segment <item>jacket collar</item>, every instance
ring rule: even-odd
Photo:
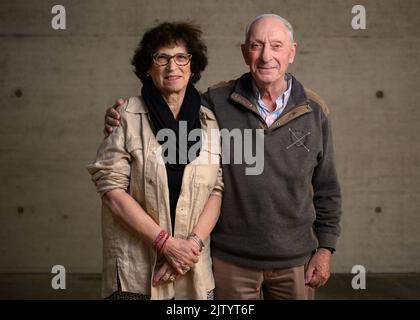
[[[137,114],[148,114],[148,110],[146,105],[142,97],[138,95],[138,97],[129,98],[126,110],[127,112]],[[203,119],[216,120],[214,115],[210,110],[205,107],[201,106],[200,111],[200,118]]]
[[[256,101],[253,93],[252,84],[252,77],[251,73],[245,73],[238,79],[231,94],[230,98],[251,110],[258,112],[256,105]],[[287,104],[283,113],[285,113],[297,106],[303,105],[308,103],[308,99],[305,93],[304,87],[293,75],[289,74],[292,78],[292,87],[290,96]]]

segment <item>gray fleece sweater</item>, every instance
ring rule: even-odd
[[[203,95],[203,103],[214,111],[221,129],[238,129],[242,131],[246,129],[264,129],[264,169],[260,175],[245,175],[247,164],[222,164],[225,188],[220,218],[211,236],[212,254],[219,258],[245,267],[266,268],[284,268],[302,265],[308,262],[314,250],[321,246],[335,249],[337,239],[340,233],[341,195],[334,162],[331,130],[326,106],[316,94],[306,89],[293,77],[292,82],[292,91],[286,107],[281,116],[268,128],[258,112],[252,89],[252,77],[248,72],[238,79],[209,88]],[[233,146],[228,151],[233,160]]]

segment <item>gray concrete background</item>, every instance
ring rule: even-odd
[[[297,57],[291,70],[306,86],[315,90],[331,105],[338,171],[343,191],[343,232],[333,262],[333,271],[349,273],[353,265],[361,264],[370,272],[420,272],[420,196],[420,139],[418,125],[420,118],[420,91],[417,87],[420,74],[419,60],[420,44],[420,1],[326,1],[281,0],[205,1],[98,1],[46,1],[2,0],[0,4],[0,96],[1,102],[0,137],[0,273],[49,273],[52,265],[61,264],[72,273],[96,273],[101,271],[100,202],[84,166],[93,159],[102,136],[104,110],[118,97],[126,97],[139,94],[139,83],[132,72],[129,62],[137,43],[145,29],[165,20],[193,19],[202,26],[209,51],[209,65],[198,86],[201,90],[219,81],[235,78],[247,70],[241,58],[240,48],[246,23],[260,13],[273,12],[284,16],[292,22],[299,47]],[[54,31],[51,27],[51,8],[56,4],[64,5],[67,12],[67,31]],[[351,7],[362,3],[367,9],[367,30],[352,30]],[[376,97],[378,90],[383,92],[383,98]]]

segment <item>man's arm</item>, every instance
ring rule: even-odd
[[[318,236],[319,247],[312,257],[308,265],[305,277],[305,282],[312,287],[318,287],[324,285],[330,276],[330,266],[331,256],[336,247],[336,243],[337,239],[340,234],[341,200],[341,195],[340,188],[335,168],[333,149],[331,128],[329,119],[323,114],[322,132],[323,152],[315,169],[312,180],[314,191],[313,201],[316,212],[316,218],[314,226],[316,235]]]
[[[334,157],[331,126],[329,119],[323,114],[322,132],[323,152],[314,171],[312,179],[312,183],[314,190],[313,202],[316,212],[316,218],[314,226],[319,243],[319,247],[326,248],[336,249],[336,243],[341,231],[340,227],[341,209],[341,192],[336,171]]]
[[[104,125],[104,135],[107,136],[113,132],[114,129],[120,125],[120,115],[117,110],[116,110],[118,106],[125,104],[125,100],[121,98],[120,98],[118,99],[117,99],[114,105],[106,109]],[[209,88],[205,93],[201,94],[201,104],[206,107],[213,111],[213,106],[212,102],[210,98],[209,92]]]
[[[120,126],[120,115],[117,110],[116,110],[118,106],[125,104],[125,100],[121,98],[120,98],[116,100],[115,104],[106,109],[104,125],[104,135],[107,136],[112,133],[115,129],[116,127]],[[208,96],[208,90],[207,92],[201,95],[201,104],[212,110],[213,110],[213,105],[212,107],[211,101]]]

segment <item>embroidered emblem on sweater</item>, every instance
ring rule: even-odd
[[[293,129],[294,128],[289,128],[291,144],[288,146],[287,146],[286,150],[287,150],[294,146],[298,147],[302,147],[308,152],[310,151],[308,147],[305,145],[307,138],[311,133]]]

